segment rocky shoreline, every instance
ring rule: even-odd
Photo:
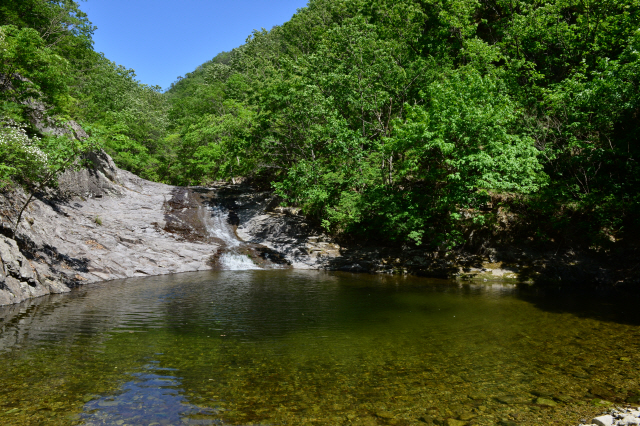
[[[374,247],[353,243],[341,244],[307,222],[297,209],[281,207],[279,199],[268,191],[259,192],[246,185],[222,185],[211,188],[185,188],[150,182],[117,168],[107,153],[99,152],[88,156],[93,166],[82,171],[68,172],[60,178],[60,189],[54,193],[38,195],[26,210],[15,239],[8,238],[20,204],[27,197],[19,191],[0,193],[0,240],[0,305],[19,303],[27,299],[48,294],[66,292],[79,285],[116,279],[206,270],[220,267],[218,258],[227,245],[207,228],[212,208],[232,227],[235,236],[246,243],[247,253],[256,263],[274,262],[300,269],[319,269],[352,272],[403,274],[449,279],[522,283],[540,282],[560,285],[589,282],[604,286],[620,283],[637,284],[638,277],[620,281],[616,266],[570,250],[537,251],[525,246],[465,248],[455,251],[430,251],[418,248],[395,247]]]
[[[635,408],[616,408],[611,410],[607,413],[594,418],[588,423],[582,423],[578,426],[633,426],[640,425],[640,407]]]

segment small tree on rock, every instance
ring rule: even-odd
[[[49,188],[57,187],[58,177],[67,170],[80,165],[79,158],[91,149],[92,145],[90,139],[80,140],[68,135],[62,136],[29,137],[24,128],[20,126],[0,123],[0,189],[17,184],[23,188],[28,196],[26,201],[20,209],[16,221],[11,230],[12,237],[15,237],[20,221],[25,210],[37,193]]]

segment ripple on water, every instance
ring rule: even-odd
[[[454,418],[466,424],[494,425],[500,421],[532,426],[558,420],[560,424],[578,424],[579,413],[602,410],[600,404],[619,403],[640,393],[640,331],[637,318],[604,301],[565,295],[542,297],[507,285],[480,286],[422,279],[298,271],[255,270],[187,274],[112,282],[0,310],[0,384],[0,424],[245,424],[386,424],[407,425]]]

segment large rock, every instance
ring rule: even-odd
[[[34,269],[30,261],[21,253],[17,243],[13,240],[2,236],[0,239],[0,305],[19,303],[27,299],[43,296],[55,292],[69,291],[69,289],[61,283],[50,283],[48,279],[44,280],[39,278],[38,274]]]
[[[19,250],[17,244],[14,240],[4,237],[0,236],[0,261],[2,262],[5,275],[18,275],[19,277],[21,267],[20,262],[16,259],[16,255],[20,255]]]
[[[121,183],[119,177],[118,170],[113,161],[102,149],[88,154],[86,159],[92,166],[78,170],[69,170],[60,176],[58,183],[60,193],[67,197],[74,196],[89,198],[95,197],[100,198],[107,195],[122,195]]]
[[[5,288],[4,292],[10,301],[11,304],[15,303],[19,303],[28,298],[23,294],[23,290],[20,284],[19,280],[11,276],[7,276],[5,283]]]
[[[598,426],[612,426],[614,422],[614,418],[610,415],[603,415],[592,419],[591,423]]]

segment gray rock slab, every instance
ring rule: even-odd
[[[5,237],[0,237],[0,259],[4,266],[4,273],[8,275],[11,274],[19,274],[20,268],[20,264],[16,258],[16,253],[20,253],[19,252],[17,245],[14,241]]]
[[[10,297],[12,301],[11,303],[19,303],[27,298],[23,295],[19,280],[11,276],[7,276],[5,282],[5,286],[8,291]]]
[[[11,294],[8,290],[0,289],[0,306],[3,305],[8,305],[13,303],[12,300],[13,299]]]

